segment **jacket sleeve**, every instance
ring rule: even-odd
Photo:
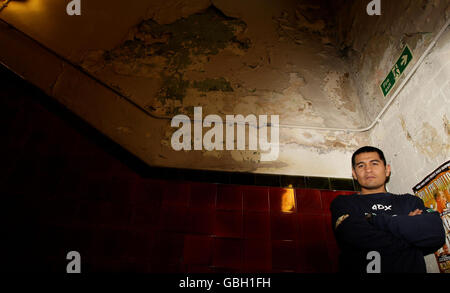
[[[415,201],[412,210],[419,209],[423,211],[421,215],[411,216],[405,215],[391,216],[383,214],[375,216],[371,219],[371,223],[376,227],[384,231],[392,233],[395,236],[404,240],[412,245],[421,249],[425,255],[434,252],[444,245],[445,241],[445,232],[439,212],[426,209],[421,198],[414,198]]]
[[[373,250],[386,253],[392,253],[406,249],[411,247],[411,244],[387,231],[378,228],[368,222],[364,216],[355,208],[353,208],[345,198],[345,196],[337,196],[330,205],[330,209],[332,214],[332,226],[335,233],[336,239],[341,249],[352,249],[365,250],[369,251]],[[350,216],[342,221],[337,228],[335,225],[338,218],[346,214]]]

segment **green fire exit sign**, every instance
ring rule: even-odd
[[[413,58],[411,51],[408,46],[405,46],[405,47],[401,55],[387,76],[383,82],[380,86],[384,96],[387,96],[390,91],[394,86],[396,82],[400,77]]]

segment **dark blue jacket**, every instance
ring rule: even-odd
[[[434,252],[445,244],[445,233],[439,213],[433,211],[426,208],[421,199],[409,194],[399,195],[387,193],[363,195],[357,194],[336,197],[331,204],[330,208],[332,215],[332,225],[341,253],[339,258],[340,270],[347,272],[367,272],[367,266],[371,260],[366,258],[369,251],[376,251],[380,254],[381,266],[381,273],[402,272],[427,272],[423,256]],[[350,215],[336,228],[335,224],[338,218],[346,214]],[[418,209],[423,211],[421,215],[407,216],[410,212]]]

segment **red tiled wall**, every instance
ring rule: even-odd
[[[184,272],[335,272],[337,268],[337,249],[330,225],[328,205],[332,197],[346,192],[339,192],[299,189],[295,190],[295,208],[287,213],[280,211],[281,196],[286,189],[271,187],[259,187],[166,181],[127,176],[121,172],[115,179],[97,182],[86,177],[78,178],[78,193],[68,192],[61,186],[57,194],[46,196],[45,192],[34,193],[34,197],[20,203],[21,208],[33,210],[37,213],[34,218],[30,218],[28,233],[35,233],[30,236],[43,265],[52,271],[65,270],[65,254],[73,249],[81,253],[84,270],[93,271]]]
[[[0,94],[4,140],[0,146],[3,157],[0,177],[2,202],[0,214],[5,227],[2,233],[1,250],[5,255],[2,261],[1,271],[50,271],[65,272],[68,252],[74,250],[81,254],[82,271],[185,272],[334,272],[337,268],[337,247],[330,227],[329,204],[336,195],[347,193],[304,189],[295,189],[295,206],[287,212],[281,212],[283,188],[244,186],[158,180],[142,177],[97,144],[82,135],[63,119],[33,100],[27,91],[21,91],[9,83],[5,83]]]

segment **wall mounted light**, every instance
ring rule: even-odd
[[[286,213],[293,213],[295,210],[295,199],[294,190],[292,187],[292,185],[289,185],[289,188],[284,189],[284,193],[282,194],[281,201],[281,212]]]
[[[11,0],[0,0],[0,11],[2,11],[8,4]]]
[[[6,7],[11,0],[0,0],[0,11],[4,10],[2,9]]]

